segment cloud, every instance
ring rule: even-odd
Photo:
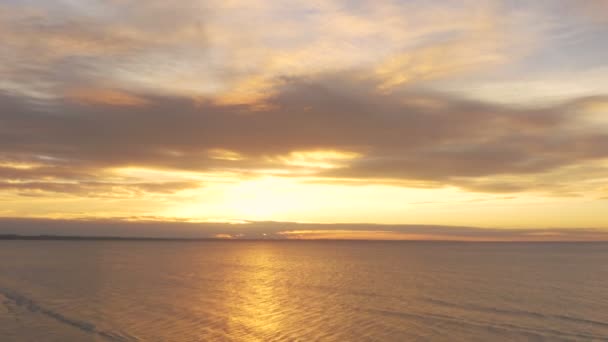
[[[608,136],[587,114],[608,101],[606,97],[584,98],[548,107],[527,109],[463,99],[434,92],[412,91],[378,92],[377,83],[370,81],[356,81],[343,73],[314,78],[286,79],[265,108],[221,105],[184,98],[125,93],[124,99],[137,99],[146,105],[127,106],[101,101],[85,102],[66,99],[45,104],[29,102],[27,98],[3,94],[0,103],[0,161],[7,165],[17,162],[34,164],[31,168],[1,167],[0,174],[5,180],[40,181],[47,178],[106,182],[113,169],[129,167],[200,172],[228,172],[252,176],[272,169],[288,177],[313,176],[329,181],[369,180],[390,183],[409,182],[439,186],[452,185],[478,191],[504,192],[559,188],[561,181],[576,185],[578,175],[591,169],[605,170],[605,160],[608,156]],[[602,171],[587,174],[602,180]],[[586,169],[575,169],[577,165],[586,165]]]
[[[21,196],[42,196],[46,193],[56,194],[57,193],[63,193],[76,196],[85,196],[91,198],[129,198],[153,194],[170,194],[181,190],[201,187],[199,182],[195,182],[136,182],[132,183],[118,182],[113,183],[100,181],[90,182],[81,181],[61,182],[53,181],[43,182],[39,181],[19,182],[9,182],[5,181],[0,183],[0,190],[17,190]]]
[[[78,3],[68,2],[31,4],[16,2],[0,3],[0,38],[3,42],[0,52],[0,89],[39,98],[60,97],[66,88],[73,89],[82,86],[97,88],[118,88],[132,86],[138,80],[126,81],[133,72],[152,74],[154,60],[170,59],[174,62],[184,58],[198,58],[206,52],[203,25],[205,14],[203,5],[195,1],[184,2],[177,6],[169,6],[161,1],[148,1],[145,6],[129,1],[83,1]],[[156,69],[168,70],[156,65]]]
[[[144,99],[128,93],[110,89],[93,89],[79,88],[67,92],[66,97],[80,102],[94,104],[98,103],[111,105],[134,106],[139,106],[144,105],[147,103]]]
[[[493,1],[453,3],[443,2],[423,6],[413,3],[394,1],[381,2],[365,1],[354,3],[339,1],[310,2],[293,0],[288,4],[235,1],[225,4],[188,0],[170,6],[161,1],[147,1],[145,5],[131,1],[85,1],[33,5],[10,1],[1,5],[0,18],[0,89],[39,98],[60,97],[76,88],[124,90],[160,95],[199,97],[212,97],[223,103],[252,103],[273,93],[276,79],[365,68],[364,76],[383,78],[382,87],[387,88],[417,80],[437,79],[518,58],[524,39],[513,29],[520,24],[516,18],[502,16],[500,6]]]
[[[572,3],[568,3],[567,6],[574,9],[574,13],[583,15],[583,19],[592,19],[594,24],[601,24],[603,25],[608,23],[608,21],[605,14],[608,12],[608,1],[604,0],[587,0],[587,1]]]

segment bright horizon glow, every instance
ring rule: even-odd
[[[454,187],[443,187],[434,189],[412,188],[382,184],[326,184],[327,180],[312,178],[301,180],[288,177],[266,176],[243,180],[223,174],[209,174],[203,175],[187,172],[176,172],[138,168],[114,170],[118,174],[136,177],[140,181],[181,181],[194,179],[202,184],[209,180],[214,183],[199,188],[185,189],[169,196],[157,195],[141,198],[135,194],[129,199],[113,199],[110,208],[128,205],[122,213],[115,208],[111,217],[149,216],[164,219],[183,219],[195,221],[231,222],[238,221],[271,221],[327,223],[430,224],[501,228],[566,228],[570,227],[605,228],[608,222],[600,209],[602,204],[587,198],[580,198],[575,201],[558,197],[548,198],[540,194],[529,193],[513,195],[468,192]],[[21,202],[16,198],[12,206],[24,209],[16,216],[61,218],[78,217],[103,217],[108,214],[92,212],[82,215],[84,209],[95,204],[97,200],[55,196],[46,203],[47,208],[55,206],[57,212],[51,215],[40,213],[29,215],[31,199]],[[0,216],[10,217],[16,214],[6,209]],[[518,214],[525,213],[525,220]],[[569,215],[574,209],[579,211]]]

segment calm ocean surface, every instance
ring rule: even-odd
[[[608,341],[608,243],[436,243],[412,242],[254,242],[56,241],[0,241],[0,341],[315,341]]]

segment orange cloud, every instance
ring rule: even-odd
[[[109,89],[80,88],[78,89],[74,89],[67,91],[66,96],[67,98],[77,102],[93,104],[100,104],[122,106],[142,106],[148,104],[148,101],[143,98],[137,96],[129,93],[117,90]]]

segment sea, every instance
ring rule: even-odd
[[[608,341],[608,243],[548,243],[327,241],[0,241],[0,341],[68,342],[73,341]]]

